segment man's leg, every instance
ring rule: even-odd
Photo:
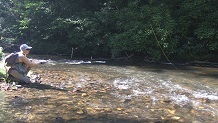
[[[27,83],[31,83],[30,79],[27,75],[19,73],[19,72],[15,70],[11,70],[10,74],[17,79],[18,79]]]

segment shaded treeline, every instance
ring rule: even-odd
[[[74,57],[88,57],[92,56],[96,58],[111,58],[130,57],[134,59],[155,60],[165,60],[166,56],[172,60],[181,61],[200,60],[217,61],[218,57],[218,26],[218,4],[217,0],[178,0],[174,1],[170,0],[36,0],[1,0],[0,5],[0,31],[1,41],[0,45],[6,50],[10,50],[12,43],[15,49],[20,43],[27,43],[34,47],[32,52],[36,54],[71,54],[74,47]]]

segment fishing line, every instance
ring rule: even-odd
[[[157,42],[159,47],[161,50],[163,54],[167,60],[175,69],[180,71],[169,59],[161,46],[158,40],[154,30],[152,26],[153,25],[150,25],[155,38]]]

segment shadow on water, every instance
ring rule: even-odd
[[[68,90],[58,88],[56,87],[45,84],[39,83],[34,83],[30,84],[24,84],[23,87],[28,88],[32,88],[30,89],[34,88],[40,90],[53,90],[62,91],[66,92]]]
[[[194,66],[178,65],[174,65],[174,66],[171,64],[163,64],[165,65],[161,64],[140,64],[138,65],[134,65],[139,69],[144,70],[152,72],[161,73],[165,73],[167,71],[177,71],[179,74],[179,72],[184,74],[188,72],[191,74],[198,76],[211,77],[217,79],[218,77],[217,68],[209,67],[198,67]],[[203,73],[198,72],[200,71],[203,71]]]
[[[148,120],[150,119],[146,120],[140,120],[134,119],[120,118],[112,116],[108,116],[106,113],[104,116],[104,114],[100,116],[96,116],[94,115],[88,116],[85,118],[77,120],[75,119],[68,120],[66,121],[60,117],[55,118],[54,121],[56,123],[88,123],[86,122],[91,123],[152,123],[150,122],[155,123],[177,123],[177,121],[171,120]]]
[[[217,78],[218,80],[218,73],[208,73],[206,74],[198,74],[198,76],[210,77]]]
[[[61,117],[57,117],[53,119],[45,119],[44,122],[49,123],[179,123],[178,121],[172,120],[144,120],[130,119],[120,118],[108,116],[106,115],[98,116],[92,115],[94,116],[89,116],[85,118],[81,119],[75,119],[65,120]],[[17,119],[18,120],[13,120],[17,123],[27,123],[29,122],[25,122],[21,120]]]

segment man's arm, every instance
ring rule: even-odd
[[[20,62],[24,62],[27,66],[28,67],[32,67],[39,66],[40,63],[36,63],[32,61],[32,62],[25,56],[21,56],[19,60]]]

